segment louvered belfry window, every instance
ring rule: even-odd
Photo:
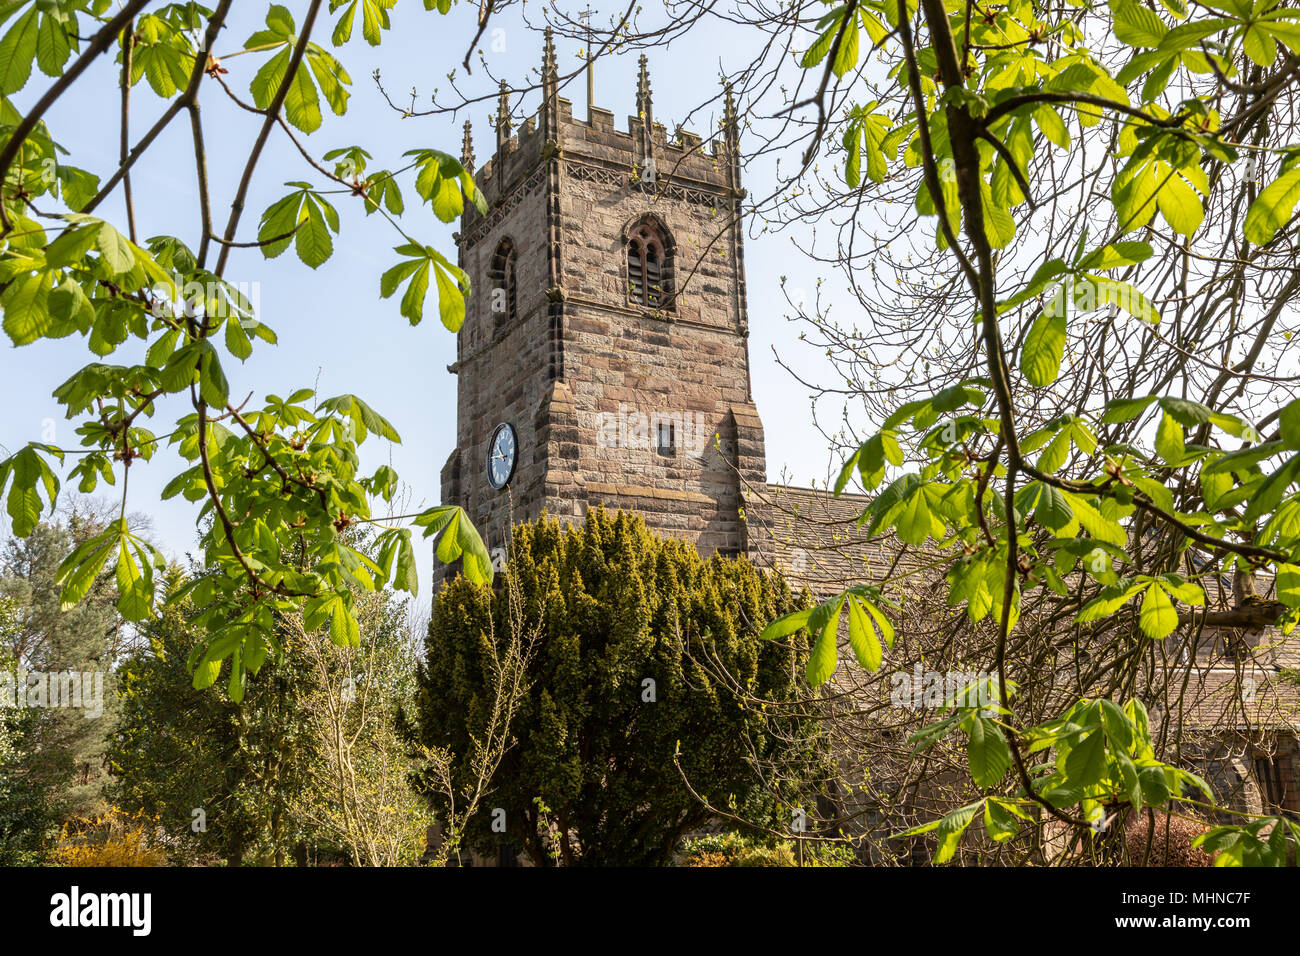
[[[515,321],[516,315],[516,254],[512,239],[506,237],[500,241],[489,263],[488,276],[490,288],[490,305],[498,324]]]
[[[671,268],[663,238],[653,224],[647,222],[637,226],[628,237],[628,290],[629,300],[632,304],[655,308],[664,308],[671,302]]]

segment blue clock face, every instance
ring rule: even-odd
[[[488,446],[487,461],[487,476],[492,487],[496,489],[504,488],[509,481],[515,468],[517,457],[517,443],[515,431],[509,423],[503,423],[496,427]]]

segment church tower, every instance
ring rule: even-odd
[[[453,371],[458,377],[457,446],[441,472],[443,502],[463,505],[491,548],[505,545],[510,522],[530,520],[542,513],[573,521],[599,505],[639,512],[656,532],[694,542],[703,554],[751,552],[745,516],[748,488],[766,488],[763,430],[752,398],[748,360],[737,117],[729,90],[721,131],[708,149],[695,134],[678,129],[672,139],[654,117],[650,80],[644,55],[627,132],[616,130],[612,112],[591,106],[586,120],[574,118],[570,101],[559,95],[553,37],[546,31],[541,108],[516,131],[511,129],[509,95],[503,86],[495,116],[495,154],[476,169],[468,122],[462,156],[489,202],[486,216],[468,204],[457,237],[460,263],[473,283]]]

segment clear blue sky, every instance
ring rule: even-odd
[[[455,378],[444,370],[455,357],[455,340],[433,316],[414,329],[398,313],[398,298],[378,299],[379,274],[394,262],[395,232],[377,216],[363,217],[357,201],[339,196],[342,228],[332,260],[313,272],[290,252],[268,261],[256,250],[236,250],[226,275],[234,283],[257,283],[261,316],[280,336],[277,348],[258,343],[246,366],[227,368],[233,396],[283,394],[318,380],[321,395],[355,392],[392,421],[404,439],[400,447],[369,440],[362,451],[368,471],[389,459],[410,488],[412,507],[438,503],[439,469],[454,445]],[[404,0],[393,10],[393,26],[377,49],[363,43],[359,31],[338,54],[354,80],[348,114],[340,119],[325,109],[325,124],[304,143],[318,158],[329,149],[358,143],[374,154],[373,168],[395,168],[406,149],[430,145],[458,154],[463,119],[473,120],[479,162],[492,152],[491,101],[457,117],[403,118],[387,106],[370,75],[379,67],[389,93],[406,101],[414,88],[422,106],[436,86],[449,93],[445,73],[462,59],[478,4],[459,4],[447,18],[428,13],[412,0]],[[824,442],[810,425],[809,396],[772,358],[773,344],[811,369],[819,363],[808,347],[796,343],[779,277],[812,298],[818,276],[784,236],[747,243],[746,254],[754,391],[766,428],[769,478],[777,479],[785,468],[799,484],[826,480],[828,457]],[[74,448],[78,440],[52,397],[52,389],[93,358],[78,338],[15,349],[3,339],[0,442],[9,453],[31,440],[41,440],[53,419],[55,443]],[[738,69],[758,40],[735,26],[695,32],[670,48],[649,51],[656,119],[672,127],[716,88],[719,67]],[[175,121],[135,168],[136,211],[142,237],[171,233],[196,247],[197,202],[188,122]],[[116,165],[118,137],[117,67],[103,57],[48,117],[55,138],[71,151],[71,162],[106,177]],[[202,102],[215,219],[224,222],[258,119],[235,108],[207,79]],[[158,546],[176,558],[196,549],[195,508],[179,498],[162,503],[159,492],[180,467],[180,459],[165,449],[153,462],[131,468],[129,509],[150,516]],[[261,210],[285,193],[288,179],[322,183],[284,136],[276,133],[259,167],[238,239],[254,239]],[[493,51],[490,35],[481,43],[493,71],[515,83],[532,82],[541,58],[541,39],[512,12],[497,22],[505,50]],[[596,81],[596,104],[612,110],[620,126],[635,108],[636,54],[600,61]],[[406,231],[451,253],[453,227],[442,225],[407,187]],[[260,24],[265,4],[240,3],[215,49],[219,56],[236,51]],[[133,140],[153,121],[164,105],[143,82],[134,89]],[[266,55],[258,53],[228,59],[226,82],[247,99],[249,80]],[[771,164],[750,170],[747,185],[755,195],[770,189]],[[462,90],[480,95],[492,85],[477,69],[471,78],[457,71]],[[126,230],[120,192],[97,211]],[[558,50],[562,73],[578,62],[579,44],[562,40]],[[46,87],[38,73],[14,100],[23,109]],[[585,110],[585,85],[579,80],[564,91],[579,115]],[[108,361],[138,362],[144,348],[134,339]],[[174,403],[152,421],[159,431],[184,410]],[[420,548],[422,582],[428,583],[431,556]],[[299,23],[307,4],[293,1],[287,5]],[[706,118],[701,115],[689,127],[707,136]],[[325,41],[334,21],[332,16],[316,36]],[[599,23],[614,8],[596,4]],[[528,15],[539,25],[542,11],[532,4]]]

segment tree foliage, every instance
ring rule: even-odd
[[[458,217],[466,199],[484,210],[484,199],[459,161],[432,148],[417,148],[396,159],[398,170],[368,171],[364,147],[327,150],[333,169],[299,138],[326,129],[326,114],[346,114],[351,79],[340,59],[313,40],[324,0],[311,0],[300,19],[280,4],[268,4],[264,25],[221,61],[232,3],[150,5],[144,0],[113,6],[108,0],[16,0],[0,10],[0,298],[4,331],[16,347],[74,335],[84,342],[92,360],[53,391],[81,439],[77,449],[35,441],[0,461],[0,491],[18,537],[31,534],[45,506],[53,509],[64,475],[86,493],[106,484],[122,489],[118,518],[68,556],[58,576],[65,607],[80,602],[104,567],[116,569],[119,613],[132,622],[152,616],[163,557],[126,515],[129,472],[169,445],[182,461],[163,497],[182,496],[197,506],[206,572],[173,599],[192,598],[208,640],[192,662],[195,687],[209,687],[226,665],[225,689],[236,702],[267,658],[281,655],[275,624],[279,615],[304,614],[312,631],[327,623],[337,644],[356,643],[355,593],[394,585],[415,592],[411,527],[403,520],[384,526],[380,560],[369,560],[339,538],[344,528],[373,521],[372,501],[391,501],[398,477],[388,465],[363,475],[357,449],[369,437],[400,441],[390,423],[354,394],[320,397],[311,389],[282,389],[251,405],[231,395],[227,369],[278,340],[230,275],[232,251],[249,246],[272,258],[291,248],[313,270],[331,258],[343,218],[326,193],[343,193],[366,215],[378,212],[393,226],[401,261],[381,277],[384,298],[409,279],[400,312],[418,324],[433,276],[441,321],[454,332],[463,318],[469,278],[443,255],[407,232],[399,176],[410,173],[421,204],[407,213],[417,221],[427,205],[442,223]],[[106,169],[85,169],[61,147],[46,114],[71,91],[94,98],[88,67],[111,54],[119,66],[122,143],[131,142],[131,119],[143,102],[161,109],[149,128]],[[131,172],[142,155],[166,140],[158,135],[179,119],[187,122],[198,215],[187,235],[152,234],[136,219]],[[214,218],[201,104],[209,98],[229,99],[245,109],[254,132],[224,228]],[[454,504],[404,516],[428,535],[442,535],[437,554],[444,560],[463,558],[467,575],[490,580],[492,567],[477,533]],[[244,234],[245,199],[271,136],[287,138],[304,162],[286,177],[288,192],[264,211],[255,238]],[[371,46],[381,41],[392,3],[362,4],[362,36]],[[329,45],[346,46],[357,11],[355,2],[343,12]],[[110,196],[125,203],[126,221],[113,223],[96,212]],[[434,17],[447,13],[450,3],[424,4]],[[167,423],[161,430],[146,425],[162,412]]]
[[[338,649],[326,628],[310,633],[298,618],[282,620],[278,639],[293,652],[253,677],[240,704],[193,688],[188,661],[204,636],[190,601],[167,601],[159,617],[143,624],[144,643],[121,662],[122,718],[112,751],[112,795],[119,806],[155,820],[178,862],[222,861],[227,865],[345,860],[355,865],[409,865],[418,856],[427,823],[423,803],[410,789],[406,779],[413,766],[397,733],[396,710],[414,691],[414,652],[405,623],[405,605],[388,590],[357,595],[358,646]],[[167,595],[186,587],[186,575],[174,567],[164,574]],[[364,552],[371,549],[352,535]]]
[[[836,256],[873,319],[870,329],[810,317],[868,416],[864,433],[835,436],[846,454],[835,491],[857,485],[871,497],[859,524],[919,551],[942,573],[948,603],[992,636],[982,663],[993,673],[994,709],[955,708],[912,740],[920,750],[960,732],[980,798],[904,834],[936,833],[938,863],[950,858],[978,813],[995,842],[1036,831],[1046,818],[1077,833],[1104,829],[1110,807],[1179,809],[1211,797],[1203,782],[1157,757],[1141,693],[1169,704],[1159,643],[1185,628],[1193,645],[1205,627],[1293,630],[1300,619],[1300,409],[1285,310],[1300,284],[1296,263],[1295,63],[1300,51],[1300,12],[1277,3],[1149,4],[1134,0],[1055,6],[1024,0],[990,8],[964,0],[850,0],[828,4],[800,61],[818,92],[797,104],[818,110],[801,182],[816,198],[771,207],[786,221],[816,218],[847,202],[879,214],[843,217]],[[1229,823],[1203,838],[1220,863],[1282,863],[1300,841],[1294,822],[1268,814],[1247,824]],[[1051,656],[1058,639],[1100,654],[1061,688],[1026,662]],[[812,613],[834,633],[841,605],[858,595],[906,601],[906,581],[886,575],[839,595]],[[822,145],[833,149],[839,184],[807,168]],[[1207,592],[1234,578],[1235,602],[1212,610]],[[1277,582],[1270,601],[1255,593],[1255,579]],[[1051,610],[1020,624],[1028,607]]]
[[[40,715],[35,710],[4,707],[0,709],[0,866],[35,865],[43,861],[47,842],[57,830],[57,817],[51,805],[47,789],[31,773],[36,737],[33,726]],[[0,636],[6,640],[0,651],[0,669],[17,672],[16,661],[9,655],[8,644],[17,627],[17,613],[14,603],[9,598],[0,598]]]
[[[51,812],[59,818],[69,815],[95,815],[105,810],[104,791],[108,769],[107,751],[115,728],[117,712],[113,667],[124,646],[116,605],[118,594],[112,574],[101,574],[88,584],[85,600],[71,609],[62,607],[56,572],[69,553],[101,532],[105,520],[91,508],[74,508],[58,523],[40,522],[28,537],[7,539],[0,555],[0,594],[10,602],[12,624],[0,653],[10,663],[7,669],[25,695],[30,674],[48,682],[52,676],[99,674],[101,694],[93,695],[94,678],[82,685],[87,697],[59,702],[51,691],[43,698],[47,703],[13,719],[22,727],[22,759],[10,768],[15,780],[41,790]]]
[[[762,574],[745,560],[701,559],[693,547],[653,536],[638,517],[593,510],[582,527],[563,527],[551,518],[515,527],[510,554],[510,574],[518,577],[526,622],[540,622],[540,637],[527,667],[528,693],[511,728],[516,744],[505,753],[481,812],[466,837],[471,846],[489,853],[504,842],[523,848],[539,866],[552,862],[552,850],[565,865],[666,864],[681,838],[712,815],[701,800],[758,821],[789,826],[791,810],[780,802],[798,793],[822,758],[813,722],[795,717],[773,718],[745,702],[745,695],[779,704],[799,697],[808,642],[801,632],[776,645],[757,642],[757,623],[800,603],[777,576]],[[508,613],[510,596],[459,578],[445,585],[435,602],[411,730],[416,743],[446,747],[459,757],[452,773],[469,775],[467,754],[496,693],[486,663]],[[779,781],[764,780],[759,767],[780,766]],[[504,832],[492,828],[498,809],[504,813]]]
[[[147,814],[167,835],[178,861],[219,861],[235,866],[254,861],[281,863],[294,857],[304,839],[304,828],[291,814],[290,805],[306,790],[310,765],[320,757],[303,702],[316,688],[315,668],[299,654],[270,664],[251,679],[241,704],[193,688],[188,659],[203,642],[203,630],[194,623],[198,611],[189,600],[168,600],[159,616],[143,624],[144,644],[123,660],[118,669],[122,708],[120,726],[111,751],[115,803],[126,811]],[[162,584],[168,598],[187,587],[187,576],[174,566],[164,571]]]
[[[295,635],[313,669],[313,691],[302,701],[317,757],[307,765],[307,786],[291,805],[291,813],[304,824],[319,853],[330,849],[359,866],[412,866],[422,855],[431,818],[426,803],[410,786],[409,777],[416,766],[396,725],[399,708],[410,705],[414,697],[417,643],[407,621],[407,605],[388,591],[358,596],[359,643],[340,652],[325,633]]]

